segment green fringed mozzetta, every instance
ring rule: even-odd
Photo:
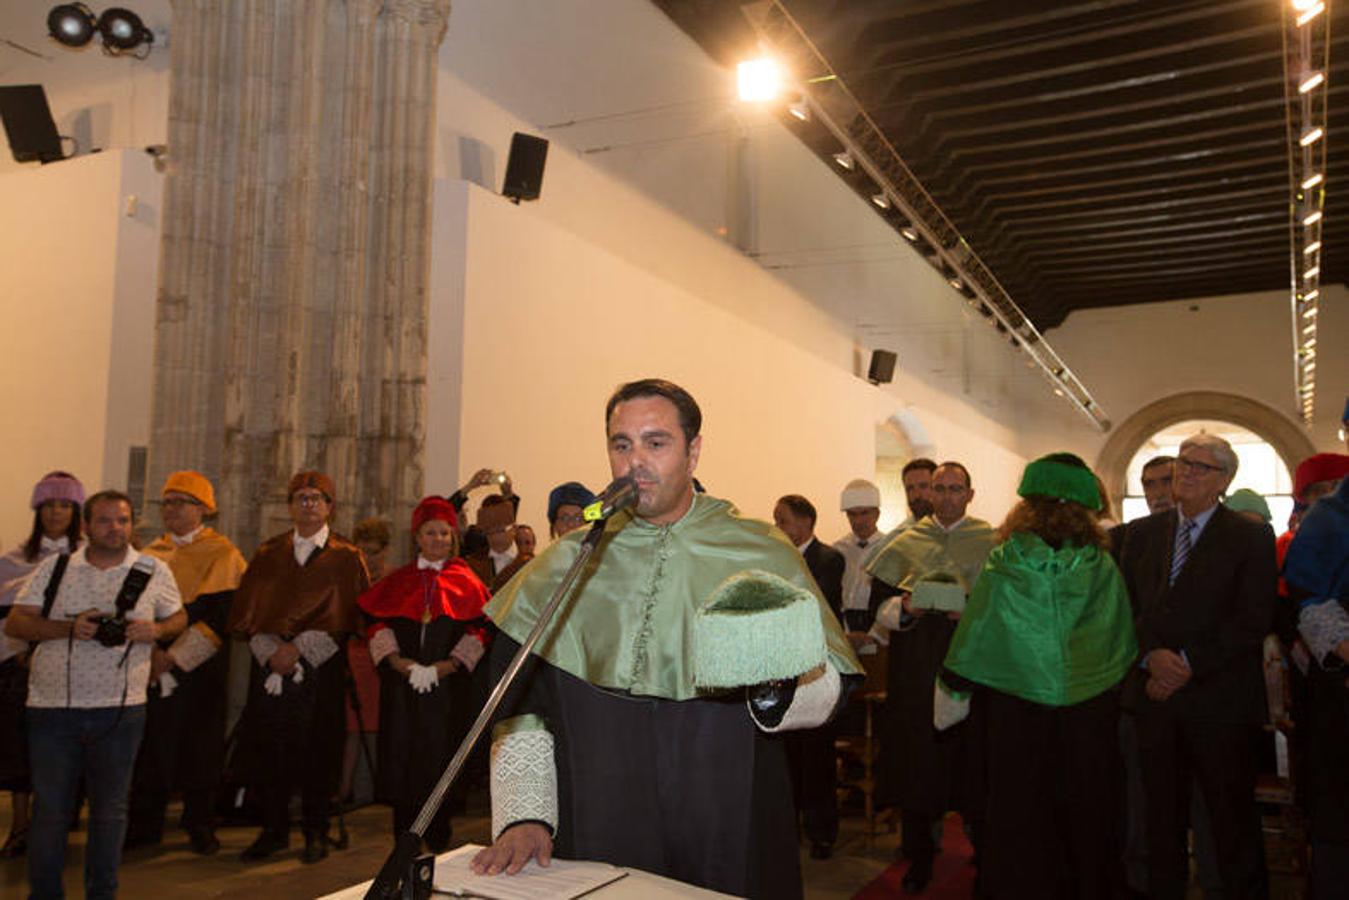
[[[693,640],[694,682],[700,690],[729,689],[794,678],[821,665],[826,660],[826,644],[819,603],[809,590],[799,587],[777,575],[759,570],[747,570],[725,579],[695,616]]]

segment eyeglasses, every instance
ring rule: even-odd
[[[308,494],[296,494],[291,498],[291,502],[302,507],[313,507],[318,506],[323,503],[328,502],[326,496],[320,493],[310,493]]]
[[[1215,472],[1224,472],[1227,470],[1222,466],[1209,464],[1201,461],[1182,457],[1176,459],[1176,467],[1192,474],[1205,474]]]

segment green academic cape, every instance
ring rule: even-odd
[[[1118,569],[1108,553],[1096,546],[1052,549],[1038,535],[1018,531],[991,552],[959,624],[945,660],[945,668],[963,678],[1036,703],[1052,706],[1071,706],[1098,695],[1119,683],[1135,660],[1137,649],[1128,594]]]
[[[834,615],[823,600],[799,552],[769,523],[741,517],[729,502],[700,494],[680,521],[658,527],[624,511],[613,516],[567,603],[560,609],[534,649],[536,654],[555,666],[598,687],[644,696],[686,701],[700,694],[694,683],[690,642],[695,614],[727,578],[751,570],[768,572],[809,591],[817,600],[830,662],[843,675],[860,674],[861,668]],[[486,608],[487,615],[505,633],[522,643],[580,548],[586,530],[580,528],[545,549],[498,592]]]
[[[981,782],[975,742],[970,740],[972,721],[938,733],[933,724],[933,687],[956,625],[943,613],[926,613],[889,634],[887,697],[881,720],[883,754],[877,765],[877,802],[906,810],[936,815],[950,809],[969,810],[980,802]],[[954,582],[971,590],[995,541],[994,529],[985,521],[967,517],[948,531],[929,515],[891,539],[866,568],[873,577],[873,599],[909,589],[922,580]]]

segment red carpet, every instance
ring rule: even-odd
[[[853,900],[891,900],[916,896],[931,900],[967,900],[972,896],[975,872],[972,862],[973,851],[964,834],[959,817],[951,814],[944,821],[944,833],[941,852],[935,861],[933,877],[927,888],[919,895],[907,895],[900,885],[909,865],[907,860],[891,864],[878,876],[854,895]]]

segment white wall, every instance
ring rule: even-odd
[[[1246,397],[1269,406],[1302,429],[1293,401],[1292,340],[1287,293],[1278,291],[1078,311],[1049,336],[1077,365],[1080,376],[1095,389],[1101,402],[1118,424],[1148,404],[1168,396],[1191,391],[1220,391]],[[1349,344],[1349,291],[1342,285],[1324,285],[1319,320],[1316,422],[1307,434],[1319,451],[1345,452],[1336,433],[1349,389],[1349,358],[1342,349]],[[1092,461],[1108,436],[1088,435],[1076,443],[1079,452]],[[1035,435],[1027,451],[1031,456],[1047,445],[1043,435]]]
[[[546,220],[533,206],[515,206],[475,186],[437,190],[435,254],[438,273],[444,261],[463,259],[462,305],[454,280],[437,278],[432,300],[433,344],[446,353],[435,331],[448,334],[463,317],[462,360],[432,354],[428,403],[433,415],[454,400],[452,382],[460,369],[458,450],[450,429],[430,423],[427,460],[459,459],[458,484],[480,466],[509,470],[524,498],[521,519],[542,530],[547,489],[565,480],[581,480],[597,490],[609,477],[604,449],[603,405],[620,382],[651,376],[670,378],[690,390],[704,410],[704,445],[698,476],[713,494],[734,500],[745,513],[767,518],[777,497],[793,491],[812,498],[821,511],[820,534],[831,539],[847,530],[836,499],[846,481],[875,473],[875,426],[901,407],[896,398],[750,321]],[[914,405],[942,456],[960,456],[976,474],[976,514],[1001,519],[1025,460],[1008,447],[1015,436],[986,420],[971,427],[938,413],[952,401],[902,376],[898,388],[928,405]],[[772,285],[777,319],[809,322],[815,312],[808,302],[781,285]],[[731,254],[746,271],[740,277],[752,281],[754,263]],[[448,490],[451,484],[428,479],[428,490]],[[701,258],[731,252],[714,243]],[[466,239],[462,254],[453,244]]]
[[[0,469],[0,538],[8,548],[26,536],[31,523],[28,500],[33,483],[47,471],[63,468],[77,475],[90,493],[104,487],[126,487],[127,449],[148,439],[160,179],[144,154],[108,152],[0,176],[0,296],[5,327],[0,334],[0,402],[9,412],[3,465]],[[129,198],[136,200],[128,217]]]

